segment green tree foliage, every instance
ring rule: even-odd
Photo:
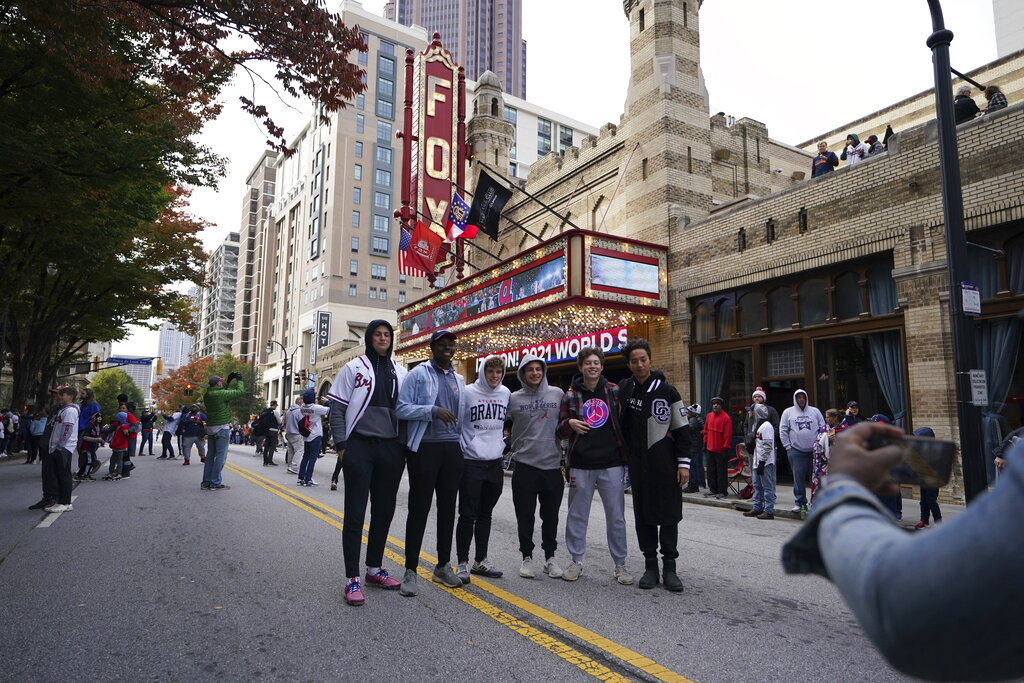
[[[127,373],[119,368],[109,368],[96,373],[88,387],[93,390],[96,400],[100,405],[105,421],[111,418],[117,413],[118,403],[117,396],[121,394],[127,395],[130,402],[135,403],[138,411],[142,410],[144,403],[143,393]]]

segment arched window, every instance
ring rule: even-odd
[[[694,324],[695,328],[694,335],[697,342],[706,342],[711,341],[714,333],[713,314],[711,307],[703,303],[697,306],[694,316]]]
[[[763,326],[763,313],[761,303],[761,296],[759,292],[749,292],[738,299],[738,306],[742,309],[739,315],[739,319],[737,327],[738,331],[741,335],[747,335],[760,334]]]
[[[856,319],[862,311],[862,296],[859,283],[859,275],[855,272],[845,272],[834,279],[834,308],[836,316],[839,320]]]
[[[491,103],[491,115],[495,117],[499,116],[498,106],[498,102],[497,98],[492,98]]]
[[[719,301],[716,305],[716,335],[718,339],[725,339],[732,336],[734,317],[734,308],[731,298],[726,298]]]
[[[812,279],[801,284],[798,289],[800,323],[804,326],[822,324],[828,319],[828,304],[826,292],[826,282],[822,279]]]
[[[792,292],[790,287],[786,286],[781,286],[768,293],[768,303],[770,328],[772,331],[790,329],[793,323],[793,311]]]
[[[885,265],[880,265],[872,268],[868,271],[868,283],[869,305],[871,315],[879,315],[892,314],[897,305],[897,300],[895,283],[893,279],[891,266]]]

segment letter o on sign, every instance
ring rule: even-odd
[[[437,137],[431,137],[427,139],[425,152],[426,160],[426,171],[429,176],[437,179],[448,180],[450,173],[450,145],[447,140]],[[440,168],[438,168],[438,155],[435,150],[440,149]]]

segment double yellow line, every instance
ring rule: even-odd
[[[694,683],[688,679],[638,653],[478,577],[474,577],[472,585],[574,637],[618,660],[649,675],[658,680],[675,683]],[[580,651],[519,619],[465,589],[451,589],[430,582],[431,572],[421,566],[416,571],[424,579],[536,644],[577,667],[585,673],[603,681],[626,681],[630,679]],[[275,495],[339,530],[343,529],[343,513],[325,504],[233,463],[228,463],[227,468],[239,476]],[[386,547],[384,554],[403,568],[405,561],[404,556]],[[389,535],[387,541],[404,552],[405,546],[401,540]],[[437,564],[437,558],[421,551],[420,557],[432,566]],[[364,534],[363,543],[369,541]]]

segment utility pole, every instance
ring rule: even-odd
[[[949,47],[954,34],[945,27],[939,0],[928,0],[934,30],[926,42],[932,51],[933,61],[945,237],[949,279],[949,306],[955,379],[955,395],[959,432],[959,440],[966,500],[969,504],[977,495],[986,490],[988,484],[983,452],[979,410],[971,403],[970,371],[978,367],[973,322],[964,312],[962,288],[965,272],[964,258],[967,246],[963,217],[963,201],[951,82]]]

